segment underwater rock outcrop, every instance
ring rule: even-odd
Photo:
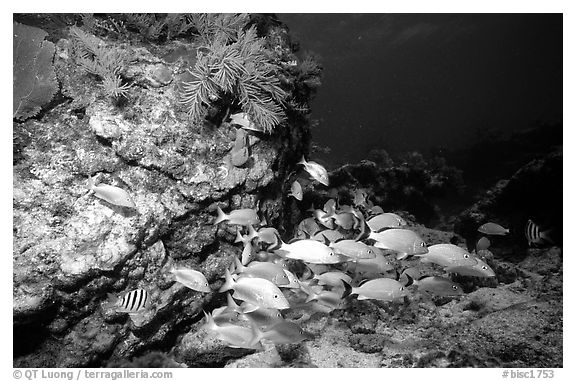
[[[216,294],[196,292],[174,282],[168,271],[169,258],[202,271],[213,288],[240,249],[232,244],[235,229],[213,225],[216,204],[224,209],[257,208],[264,214],[281,200],[281,183],[306,148],[308,129],[305,115],[289,111],[287,123],[270,135],[251,134],[247,140],[250,145],[250,163],[241,167],[231,165],[228,157],[234,141],[236,127],[224,120],[192,124],[178,104],[178,84],[189,63],[187,57],[162,58],[177,50],[195,54],[200,44],[191,35],[154,46],[106,31],[106,19],[94,19],[95,25],[85,33],[101,31],[95,42],[127,58],[121,71],[111,69],[123,86],[123,92],[111,94],[106,83],[79,64],[70,33],[57,41],[54,64],[61,87],[60,101],[38,118],[14,124],[14,196],[13,203],[14,281],[13,285],[14,347],[14,367],[64,367],[97,366],[126,359],[169,346],[197,320]],[[108,294],[117,295],[138,288],[148,291],[152,308],[137,319],[105,308]],[[135,207],[126,207],[88,193],[86,181],[98,173],[100,183],[127,192]],[[292,52],[287,33],[282,25],[269,26],[267,45],[289,56]],[[277,216],[268,213],[272,223]]]

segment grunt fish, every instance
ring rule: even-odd
[[[480,226],[477,230],[482,233],[489,235],[506,235],[509,233],[509,229],[507,229],[498,224],[492,222],[488,222]]]
[[[235,281],[232,277],[228,269],[225,269],[225,282],[218,292],[224,292],[230,290],[234,290],[234,298],[248,302],[262,308],[267,308],[286,309],[290,307],[288,302],[280,289],[275,284],[268,280],[260,278],[254,278],[248,277],[240,278]]]
[[[179,268],[172,264],[169,270],[170,273],[174,275],[176,281],[193,290],[201,292],[208,293],[212,291],[206,278],[202,273],[196,270],[188,268]]]
[[[256,210],[252,209],[241,209],[233,210],[228,214],[224,213],[221,208],[217,206],[218,215],[214,223],[215,225],[225,221],[229,224],[233,224],[246,226],[253,225],[259,225],[260,221],[258,216]]]
[[[428,250],[426,244],[419,235],[411,230],[403,229],[389,229],[379,232],[373,232],[372,230],[367,238],[375,240],[374,246],[378,248],[393,250],[399,253],[397,257],[398,259],[402,259],[410,255],[420,255],[428,253]]]
[[[377,215],[366,221],[367,225],[369,226],[372,231],[379,231],[385,228],[395,228],[407,225],[406,221],[402,218],[396,214],[392,213],[383,213]]]
[[[292,183],[290,191],[291,192],[287,195],[294,197],[297,201],[302,201],[303,197],[303,192],[302,187],[299,182],[296,180]]]
[[[314,179],[326,186],[329,186],[329,179],[327,170],[321,165],[313,161],[306,162],[304,155],[302,158],[297,164],[303,164],[304,168],[310,175]]]
[[[424,263],[434,263],[443,267],[454,266],[474,266],[477,262],[476,257],[464,249],[454,244],[437,244],[428,247],[428,254],[420,257],[420,261]]]
[[[464,294],[464,292],[461,287],[461,286],[447,278],[436,276],[427,276],[423,277],[418,280],[415,280],[410,277],[410,275],[406,274],[410,282],[417,286],[419,291],[425,292],[431,294],[438,296],[459,296]]]
[[[248,328],[241,326],[228,324],[220,326],[216,324],[212,315],[204,311],[206,321],[205,324],[206,329],[216,334],[217,338],[225,342],[229,347],[240,348],[262,350],[263,348],[258,340],[254,341],[257,336],[257,332],[253,329]]]
[[[385,301],[394,301],[402,298],[407,295],[407,292],[402,284],[396,280],[388,278],[380,278],[376,279],[370,280],[357,287],[352,287],[344,281],[345,291],[343,297],[347,297],[348,295],[357,294],[359,300],[373,299]]]
[[[132,199],[129,193],[122,189],[118,187],[105,184],[97,184],[97,180],[100,174],[88,179],[85,187],[97,197],[106,201],[114,205],[126,207],[135,208],[135,204]]]

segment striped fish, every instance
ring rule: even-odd
[[[136,313],[140,312],[144,310],[148,307],[149,303],[148,292],[144,289],[137,289],[125,293],[120,299],[117,295],[108,294],[107,308],[113,309],[117,312],[126,313]]]
[[[553,242],[549,235],[549,231],[541,231],[538,225],[533,222],[533,221],[529,219],[526,224],[524,232],[525,236],[528,241],[529,246],[539,245],[547,243],[553,243]]]

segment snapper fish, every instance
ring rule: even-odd
[[[454,244],[436,244],[428,247],[428,254],[419,258],[422,263],[434,263],[443,267],[466,266],[472,266],[478,263],[477,257],[473,255],[464,249]]]
[[[265,331],[269,329],[276,324],[285,320],[279,310],[270,308],[259,308],[255,310],[250,312],[246,312],[242,314],[248,320],[254,323],[260,330]]]
[[[352,278],[348,275],[340,271],[331,271],[320,274],[315,274],[313,278],[317,280],[319,285],[327,285],[333,287],[338,287],[342,285],[341,281],[343,280],[350,284],[352,282]]]
[[[290,284],[283,267],[277,264],[270,262],[251,262],[248,266],[244,266],[236,257],[235,259],[236,267],[234,273],[239,274],[240,278],[245,277],[260,278],[269,280],[277,286]]]
[[[475,249],[477,253],[482,250],[486,250],[490,247],[491,243],[489,239],[486,237],[482,237],[477,241]]]
[[[279,288],[273,283],[267,279],[246,277],[236,279],[235,281],[227,268],[225,271],[225,282],[218,292],[224,292],[230,290],[234,291],[234,298],[239,299],[262,308],[286,309],[290,307],[289,303]]]
[[[445,271],[450,273],[454,273],[465,276],[480,277],[495,277],[496,275],[492,268],[479,258],[475,256],[476,263],[472,265],[456,265],[445,267]]]
[[[459,296],[464,294],[464,292],[461,287],[461,286],[447,278],[436,276],[426,276],[416,280],[411,277],[407,274],[404,274],[408,277],[408,282],[406,286],[413,284],[417,286],[419,291],[424,292],[438,296]]]
[[[230,118],[232,124],[240,125],[242,129],[258,132],[266,132],[261,128],[251,121],[248,115],[249,114],[243,113],[245,112],[241,112],[239,113],[232,114],[231,113]]]
[[[370,259],[359,259],[354,262],[348,262],[345,266],[347,271],[353,272],[365,279],[373,279],[383,277],[388,273],[395,270],[395,264],[394,259],[387,256],[378,248],[374,248],[375,257]]]
[[[262,340],[266,340],[276,344],[293,344],[301,342],[305,340],[313,338],[310,334],[306,333],[299,325],[290,321],[284,320],[275,324],[264,332],[260,330],[252,323],[253,330],[257,331],[256,337],[253,339],[252,344],[260,342]]]
[[[542,231],[539,226],[529,219],[525,227],[524,232],[526,238],[528,242],[529,246],[540,245],[547,243],[554,244],[554,241],[550,237],[551,230]]]
[[[226,220],[228,224],[243,225],[241,226],[259,225],[260,221],[258,216],[256,210],[252,209],[241,209],[233,210],[228,214],[224,213],[221,208],[217,205],[217,211],[218,215],[214,223],[214,225],[218,224]]]
[[[104,309],[110,309],[116,312],[134,314],[145,311],[149,306],[149,296],[146,290],[142,288],[126,292],[120,297],[112,294],[108,294],[108,299],[104,305]]]
[[[326,186],[329,186],[329,178],[327,170],[321,165],[313,161],[306,162],[304,155],[302,158],[297,164],[303,164],[304,168],[310,175],[314,179]]]
[[[106,201],[111,204],[124,207],[135,208],[135,204],[132,199],[129,193],[123,189],[118,187],[106,184],[98,184],[97,181],[101,174],[98,174],[93,177],[91,177],[87,180],[86,187],[89,190],[88,194],[93,193],[97,197],[101,199]]]
[[[300,288],[299,282],[297,277],[293,273],[288,270],[284,268],[284,271],[288,279],[288,284],[283,285],[279,285],[280,288],[287,288],[296,289]]]
[[[299,201],[302,201],[303,197],[303,192],[302,187],[299,182],[296,179],[292,184],[291,186],[290,193],[288,193],[288,197],[289,196],[295,197],[294,198]]]
[[[289,259],[296,259],[301,260],[307,263],[326,264],[333,264],[342,262],[342,258],[334,252],[334,250],[323,243],[310,239],[303,239],[290,243],[284,243],[283,241],[281,247],[274,252]]]
[[[411,255],[422,255],[428,253],[428,249],[426,244],[420,236],[412,230],[404,229],[397,229],[393,228],[378,232],[370,231],[368,238],[375,240],[374,247],[391,250],[398,252],[397,259],[403,259]]]
[[[507,229],[498,224],[492,222],[488,222],[480,226],[477,230],[482,233],[484,234],[491,235],[499,235],[503,236],[509,234],[509,229]]]
[[[224,341],[229,347],[238,348],[262,350],[263,348],[258,340],[253,340],[258,336],[257,332],[254,328],[250,329],[242,326],[227,324],[221,326],[216,324],[211,314],[204,311],[205,319],[206,320],[205,325],[206,329],[216,335],[218,339]]]
[[[332,247],[337,254],[341,254],[354,260],[361,259],[372,259],[376,257],[376,255],[372,247],[362,242],[350,239],[343,239],[338,241],[330,243],[329,247]]]
[[[385,228],[395,228],[407,225],[406,221],[401,217],[396,214],[392,213],[383,213],[377,215],[366,221],[367,225],[369,226],[372,231],[379,231]]]
[[[175,281],[195,291],[203,292],[208,293],[212,291],[206,278],[202,273],[196,270],[189,268],[177,267],[170,258],[169,272],[174,275]]]
[[[343,298],[353,294],[358,295],[358,300],[363,300],[372,299],[386,301],[395,301],[403,298],[408,294],[405,288],[401,283],[394,279],[388,278],[378,278],[376,279],[370,280],[362,284],[358,287],[353,287],[344,281],[343,282],[345,289],[343,296]]]

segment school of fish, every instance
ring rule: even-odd
[[[203,293],[217,292],[226,294],[227,305],[205,312],[205,329],[229,347],[263,350],[265,343],[280,344],[295,343],[314,338],[296,323],[284,318],[290,310],[301,310],[324,313],[347,308],[350,298],[388,302],[404,301],[413,292],[442,297],[459,297],[465,294],[459,284],[451,280],[450,274],[472,277],[496,277],[495,273],[478,254],[492,244],[486,236],[481,237],[472,252],[452,243],[442,243],[429,246],[408,224],[402,217],[373,204],[365,190],[358,189],[353,192],[351,205],[340,204],[336,199],[328,199],[321,208],[310,208],[311,216],[304,219],[297,225],[293,238],[285,242],[275,228],[260,220],[257,209],[237,209],[226,213],[218,206],[214,225],[226,224],[236,226],[236,243],[242,243],[242,248],[238,256],[222,276],[223,282],[219,288],[211,287],[205,276],[196,269],[178,265],[170,258],[167,264],[166,277],[196,292]],[[146,289],[139,288],[116,295],[111,295],[102,307],[120,313],[127,313],[132,317],[144,313],[154,302]],[[135,207],[130,195],[120,188],[104,185],[96,185],[96,179],[90,178],[86,187],[98,197],[120,206]],[[320,165],[302,158],[300,162],[313,179],[324,185],[329,185],[327,171]],[[530,245],[551,241],[548,235],[529,219],[525,229],[525,235]],[[416,267],[406,266],[404,260],[433,264],[445,272],[445,276],[422,275]],[[479,233],[506,236],[510,230],[489,221],[478,228]],[[299,182],[295,179],[285,197],[292,196],[296,202],[301,202],[304,195]]]

